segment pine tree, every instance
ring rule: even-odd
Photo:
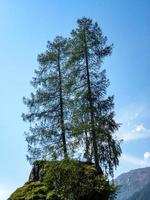
[[[113,176],[113,168],[117,166],[119,162],[118,159],[121,154],[120,142],[114,137],[113,133],[118,129],[119,125],[115,121],[113,107],[114,109],[113,96],[107,96],[107,88],[109,85],[109,81],[106,77],[106,71],[102,69],[103,59],[112,53],[112,45],[107,46],[107,37],[104,37],[100,28],[97,23],[93,23],[91,19],[83,18],[77,21],[78,25],[77,29],[72,31],[71,35],[71,39],[65,39],[62,37],[56,37],[53,42],[48,42],[46,52],[38,55],[39,69],[35,71],[35,75],[31,83],[35,90],[35,93],[31,93],[31,98],[24,98],[24,104],[28,106],[29,112],[22,115],[24,120],[30,122],[30,128],[28,133],[26,133],[26,140],[28,143],[28,150],[29,154],[27,158],[31,161],[38,159],[49,159],[66,158],[71,155],[71,153],[75,151],[79,152],[82,145],[81,153],[84,150],[84,156],[87,160],[89,162],[95,161],[96,167],[100,174],[103,174],[103,168],[105,173]]]
[[[119,125],[115,122],[114,118],[113,105],[113,97],[107,95],[107,88],[109,85],[109,81],[106,77],[106,71],[102,69],[102,65],[104,57],[110,55],[112,51],[112,45],[108,46],[106,45],[107,37],[104,37],[100,28],[97,23],[93,23],[91,19],[87,19],[85,17],[77,21],[78,27],[72,31],[71,36],[72,36],[69,65],[71,70],[70,74],[74,77],[75,84],[71,87],[74,94],[72,102],[72,105],[74,105],[74,110],[72,113],[72,125],[73,135],[78,139],[78,143],[83,145],[85,156],[88,161],[94,159],[97,170],[101,173],[103,167],[107,173],[113,175],[113,167],[118,165],[118,158],[121,153],[120,144],[118,140],[113,137],[113,133],[118,129]]]
[[[67,58],[68,44],[68,40],[63,38],[64,37],[57,36],[53,42],[47,42],[47,51],[39,55],[38,54],[39,69],[35,71],[35,76],[31,82],[31,83],[35,90],[35,92],[31,94],[31,98],[24,98],[24,104],[28,106],[29,112],[22,115],[24,121],[30,122],[30,128],[28,133],[26,133],[26,140],[28,143],[28,150],[29,154],[27,158],[31,161],[38,159],[48,159],[64,157],[68,157],[67,146],[67,140],[66,142],[67,135],[66,126],[65,128],[66,109],[65,105],[67,96],[65,92],[65,78],[66,74],[65,65]]]

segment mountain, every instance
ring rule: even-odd
[[[130,196],[131,197],[132,197],[134,193],[141,191],[142,193],[142,188],[143,190],[145,186],[150,183],[150,167],[145,167],[147,168],[141,168],[129,171],[129,172],[122,174],[115,179],[115,184],[119,185],[120,187],[120,188],[119,192],[117,196],[117,200],[128,200]],[[150,200],[150,195],[149,198]],[[146,199],[141,199],[144,200]],[[135,198],[134,200],[136,200]]]
[[[140,191],[136,192],[130,197],[129,196],[128,200],[150,200],[150,183],[149,183],[143,187]]]

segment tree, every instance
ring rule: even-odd
[[[38,55],[39,69],[35,71],[35,76],[31,82],[31,83],[35,90],[35,93],[31,93],[31,98],[24,98],[24,104],[28,106],[29,112],[22,115],[24,121],[27,121],[31,123],[29,131],[26,135],[26,140],[28,143],[28,150],[29,154],[28,159],[31,160],[51,158],[57,158],[61,156],[66,157],[68,156],[67,148],[66,139],[67,132],[65,126],[65,122],[66,112],[65,103],[67,96],[65,92],[65,80],[66,72],[64,68],[67,59],[68,41],[62,37],[57,36],[53,42],[48,42],[46,52]]]
[[[112,45],[106,46],[107,38],[108,37],[104,37],[100,28],[97,23],[93,23],[92,20],[84,17],[84,18],[77,20],[78,27],[71,33],[72,38],[70,54],[70,59],[68,65],[71,65],[70,75],[71,73],[75,80],[75,85],[72,86],[72,91],[74,91],[74,110],[72,116],[73,135],[78,138],[79,144],[83,144],[85,152],[85,157],[89,160],[94,159],[96,167],[99,173],[103,173],[101,167],[105,168],[106,173],[113,175],[113,167],[118,165],[118,158],[121,154],[120,143],[113,136],[114,131],[118,129],[119,125],[115,122],[114,118],[113,105],[113,97],[109,96],[106,97],[107,92],[106,90],[109,85],[109,81],[106,77],[106,71],[102,69],[101,65],[102,65],[104,57],[110,55],[112,51]]]
[[[56,37],[53,42],[48,42],[47,48],[46,52],[38,55],[39,69],[35,71],[35,75],[31,83],[35,89],[35,93],[31,93],[31,98],[24,98],[24,103],[30,109],[28,113],[22,115],[24,120],[30,122],[30,128],[28,133],[26,133],[26,139],[28,143],[28,148],[29,154],[28,159],[32,161],[38,159],[67,158],[75,149],[78,153],[81,146],[84,152],[84,156],[90,163],[94,160],[96,168],[100,174],[103,174],[103,168],[107,174],[113,175],[113,168],[117,166],[119,162],[118,159],[121,154],[120,142],[115,138],[113,134],[118,128],[119,124],[115,122],[113,107],[114,109],[113,96],[107,96],[107,89],[109,85],[109,81],[106,76],[106,71],[102,67],[103,59],[112,53],[112,45],[107,45],[107,37],[103,36],[102,32],[97,23],[93,23],[92,19],[83,18],[78,20],[78,27],[72,31],[70,39],[65,39],[62,37]]]

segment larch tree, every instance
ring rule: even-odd
[[[46,51],[38,56],[39,69],[35,71],[35,76],[31,82],[31,83],[35,90],[35,92],[31,94],[31,98],[23,98],[24,103],[28,108],[29,112],[25,114],[22,114],[23,120],[30,122],[30,128],[26,136],[26,140],[28,143],[28,149],[29,155],[26,157],[31,161],[38,159],[49,159],[66,158],[68,157],[67,146],[67,133],[65,125],[66,117],[67,113],[66,109],[65,104],[67,100],[67,95],[65,91],[65,83],[66,75],[65,64],[67,60],[68,40],[58,35],[53,42],[48,42]]]
[[[71,43],[70,56],[68,64],[70,67],[70,74],[74,79],[74,85],[72,85],[72,94],[73,92],[72,101],[73,108],[72,115],[72,132],[78,141],[78,144],[83,146],[85,158],[90,161],[94,161],[97,169],[99,173],[103,173],[102,168],[104,169],[107,174],[113,175],[113,168],[117,166],[119,162],[118,159],[121,154],[120,142],[115,138],[113,134],[118,128],[119,124],[115,122],[113,109],[114,105],[113,100],[113,96],[107,96],[107,88],[109,85],[109,81],[106,77],[106,71],[102,67],[103,59],[111,54],[112,50],[112,45],[107,45],[107,37],[103,36],[102,32],[100,28],[97,23],[93,23],[91,19],[83,17],[77,21],[78,27],[72,31],[71,36]]]
[[[77,21],[78,27],[71,32],[71,39],[65,39],[59,36],[55,38],[53,42],[48,42],[46,51],[38,56],[39,69],[35,71],[35,75],[31,83],[35,90],[35,92],[31,94],[30,98],[24,98],[24,103],[29,109],[28,113],[22,115],[24,121],[30,122],[30,128],[26,135],[26,140],[28,143],[28,150],[29,154],[27,158],[31,161],[38,159],[54,159],[72,157],[74,152],[83,152],[85,157],[88,162],[94,162],[97,169],[100,174],[103,174],[105,169],[105,174],[113,176],[114,167],[117,167],[121,153],[120,142],[115,138],[114,133],[119,128],[119,124],[115,122],[114,115],[114,97],[107,95],[107,89],[109,85],[109,81],[106,76],[106,70],[102,69],[103,59],[111,54],[112,50],[112,45],[107,45],[107,37],[103,36],[102,31],[97,23],[93,23],[92,20],[85,17]],[[82,146],[81,151],[79,148]]]

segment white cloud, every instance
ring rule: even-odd
[[[135,166],[138,167],[142,167],[143,165],[143,160],[140,159],[134,156],[127,154],[122,154],[121,158],[119,159],[122,161],[124,161],[132,165],[133,165],[134,168]]]
[[[145,160],[144,156],[143,154],[143,158],[136,156],[131,155],[131,154],[122,153],[122,154],[119,160],[119,162],[120,160],[119,165],[116,171],[115,172],[115,177],[119,176],[121,174],[129,171],[132,170],[139,168],[141,168],[150,167],[150,160]],[[144,155],[146,153],[145,151]]]
[[[144,154],[144,158],[146,161],[150,161],[150,152],[145,152]]]
[[[148,131],[147,130],[143,125],[144,124],[141,124],[137,126],[135,130],[138,132],[144,131]]]
[[[120,159],[120,161],[124,161],[129,164],[132,165],[133,168],[137,168],[146,167],[150,166],[150,158],[149,160],[145,160],[145,153],[149,153],[149,157],[150,156],[150,152],[145,152],[144,154],[144,158],[142,159],[138,157],[132,156],[134,155],[125,154],[123,153]]]
[[[119,133],[119,138],[126,142],[128,141],[137,140],[139,139],[150,138],[150,129],[146,129],[143,124],[140,124],[138,125],[133,129],[129,132],[125,133]]]

